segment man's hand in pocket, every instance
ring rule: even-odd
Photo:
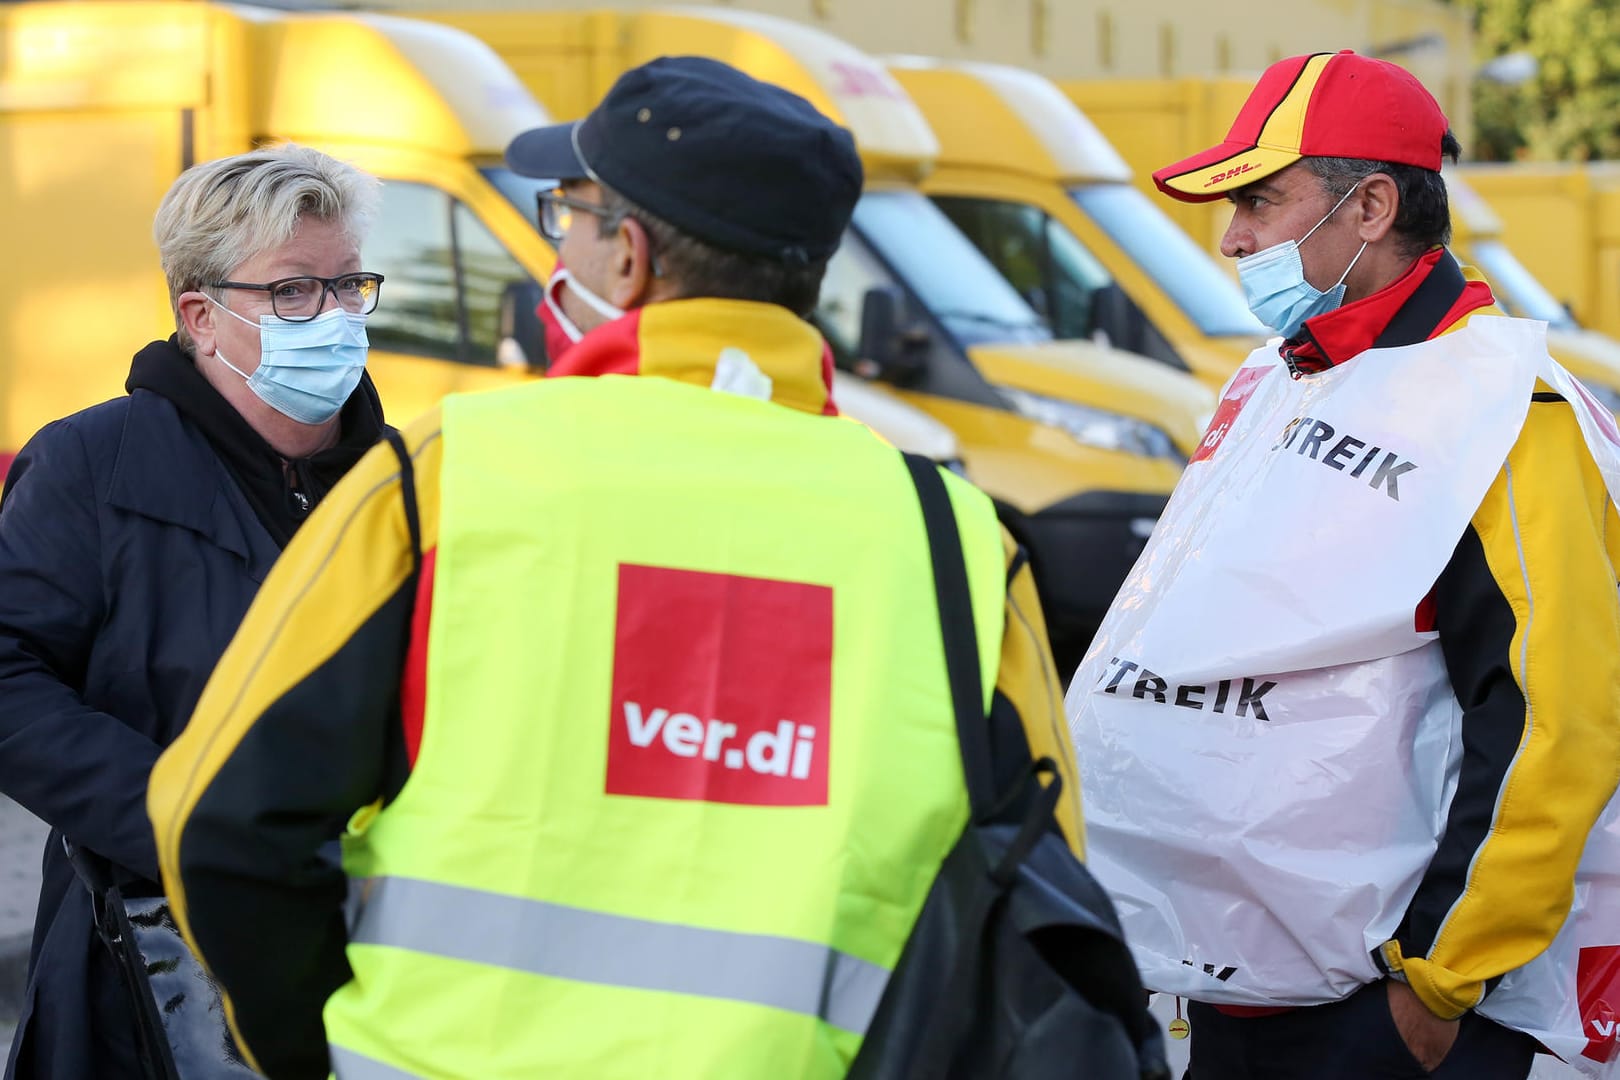
[[[1434,1071],[1450,1052],[1456,1040],[1460,1025],[1460,1020],[1444,1020],[1431,1013],[1409,986],[1390,978],[1386,981],[1389,1009],[1399,1034],[1418,1063],[1427,1071]]]

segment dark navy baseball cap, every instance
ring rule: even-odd
[[[515,172],[531,177],[598,182],[687,233],[720,249],[803,265],[835,252],[862,189],[863,171],[852,135],[798,96],[710,58],[662,57],[622,74],[598,106],[582,121],[531,130],[516,137],[506,150],[506,161]]]

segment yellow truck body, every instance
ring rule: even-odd
[[[1620,341],[1600,330],[1585,326],[1542,282],[1539,275],[1517,257],[1517,248],[1508,243],[1502,219],[1475,188],[1476,173],[1447,167],[1446,179],[1452,214],[1453,233],[1452,248],[1461,261],[1477,270],[1490,283],[1499,306],[1510,315],[1546,321],[1549,352],[1579,378],[1606,408],[1620,415]],[[1579,239],[1587,234],[1577,232],[1562,235],[1563,260],[1573,265],[1593,256],[1602,243],[1596,236],[1584,246]],[[1545,253],[1545,245],[1535,249]]]
[[[1500,236],[1560,304],[1565,304],[1584,326],[1620,338],[1620,163],[1600,161],[1580,163],[1472,163],[1455,170],[1494,211],[1500,225]]]
[[[1439,0],[1328,0],[1291,4],[1281,18],[1275,0],[1230,0],[1221,4],[1193,5],[1181,0],[1104,0],[1082,3],[1049,0],[885,0],[881,3],[857,3],[846,0],[706,0],[705,7],[748,9],[810,23],[870,54],[909,53],[951,60],[996,62],[1055,78],[1154,78],[1256,71],[1276,59],[1342,43],[1395,54],[1441,94],[1440,101],[1455,124],[1467,119],[1472,53],[1469,9]],[[578,0],[482,0],[482,8],[562,9],[579,6]],[[389,0],[389,7],[402,12],[446,9],[446,0]],[[658,0],[621,0],[612,6],[620,10],[664,7]]]
[[[1231,207],[1225,200],[1193,205],[1169,199],[1158,192],[1150,177],[1153,171],[1207,147],[1223,138],[1254,85],[1253,79],[1184,77],[1175,79],[1061,80],[1056,85],[1109,140],[1131,169],[1133,183],[1162,207],[1198,244],[1218,257],[1220,240],[1231,218]]]

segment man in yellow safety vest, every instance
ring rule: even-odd
[[[952,699],[963,666],[946,663],[929,538],[908,462],[863,427],[837,418],[825,343],[805,317],[862,188],[853,139],[799,98],[713,61],[667,57],[627,73],[584,121],[523,134],[507,152],[516,172],[559,181],[539,194],[541,221],[569,269],[546,290],[552,377],[504,391],[452,397],[365,458],[286,550],[209,684],[188,729],[154,771],[150,802],[166,884],[183,928],[222,985],[242,1048],[269,1077],[833,1077],[849,1068],[970,804]],[[979,716],[1018,716],[992,749],[1001,773],[1048,757],[1063,781],[1055,818],[1072,852],[1083,843],[1074,762],[1029,567],[978,490],[927,465],[943,483],[966,571],[964,616]],[[343,869],[317,851],[342,832]]]

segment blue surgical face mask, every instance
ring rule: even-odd
[[[1236,266],[1240,282],[1250,309],[1259,320],[1286,338],[1295,337],[1306,319],[1335,309],[1342,304],[1346,289],[1345,280],[1367,246],[1365,241],[1338,281],[1327,291],[1318,290],[1305,279],[1299,246],[1329,219],[1357,188],[1353,187],[1334,206],[1300,241],[1288,240],[1237,260]]]
[[[261,345],[260,366],[250,375],[244,373],[215,348],[218,359],[246,381],[251,391],[272,408],[299,423],[322,424],[337,415],[363,375],[369,345],[365,329],[366,316],[335,308],[307,322],[289,322],[270,314],[262,315],[256,324],[209,297],[215,306],[238,320],[259,328]]]

